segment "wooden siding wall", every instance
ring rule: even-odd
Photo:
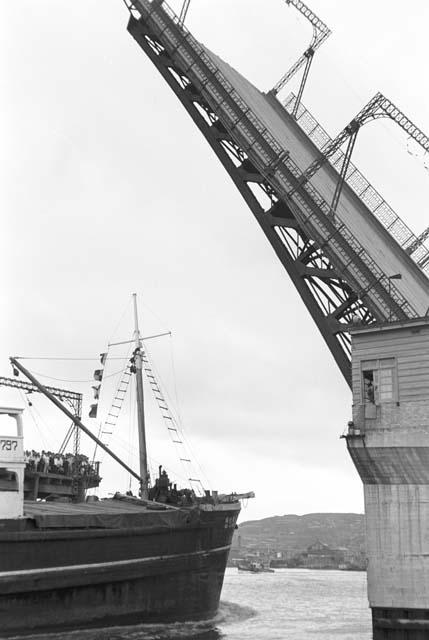
[[[361,373],[361,361],[396,357],[397,369],[398,401],[403,402],[429,400],[429,325],[412,327],[407,327],[376,332],[363,333],[352,336],[352,368],[353,400],[354,404],[362,404]]]

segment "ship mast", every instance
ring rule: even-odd
[[[137,303],[137,294],[133,293],[134,317],[134,324],[135,322],[134,335],[135,344],[134,357],[136,384],[137,410],[138,433],[139,441],[139,457],[141,484],[141,499],[148,499],[148,470],[146,442],[144,406],[143,381],[142,374],[142,345],[138,322]]]

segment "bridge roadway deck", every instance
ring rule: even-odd
[[[348,228],[386,275],[402,273],[402,279],[393,283],[419,314],[424,316],[429,306],[429,280],[420,268],[389,233],[347,184],[345,184],[337,211],[337,216]],[[303,172],[320,154],[317,148],[276,98],[262,93],[250,82],[217,55],[206,49],[207,53],[213,60],[227,80],[232,84],[239,95],[250,107],[284,149],[289,151],[291,158]],[[332,200],[339,175],[328,162],[311,178],[311,183],[329,204]]]

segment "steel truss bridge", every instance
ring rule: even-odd
[[[424,270],[429,267],[429,253],[423,245],[424,233],[418,239],[389,207],[349,161],[358,131],[364,120],[355,119],[333,141],[329,138],[317,145],[314,133],[323,130],[315,120],[312,131],[302,125],[308,113],[299,99],[289,98],[284,106],[276,97],[279,86],[267,94],[261,92],[235,70],[199,43],[185,27],[183,16],[177,16],[166,3],[160,0],[124,0],[130,12],[128,31],[157,68],[204,136],[238,189],[294,284],[335,359],[346,381],[351,384],[349,327],[354,323],[393,322],[426,315],[429,305],[429,281]],[[380,93],[362,112],[367,120],[373,117],[393,117],[404,128],[414,133],[416,141],[425,143],[426,137]],[[345,154],[339,145],[351,138]]]

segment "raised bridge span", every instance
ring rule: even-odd
[[[234,182],[289,275],[353,391],[353,416],[345,436],[348,450],[364,485],[368,570],[368,598],[372,612],[374,640],[427,640],[429,634],[429,370],[429,253],[423,243],[429,228],[418,239],[350,161],[358,129],[367,122],[378,117],[390,117],[428,152],[429,138],[386,98],[378,93],[333,141],[302,104],[301,97],[314,49],[312,44],[269,95],[263,93],[229,65],[197,41],[182,24],[190,1],[185,2],[180,18],[162,0],[125,0],[131,14],[128,30],[161,73],[197,125]],[[281,105],[275,91],[303,63],[306,68],[297,97],[291,96]],[[285,0],[309,14],[315,31],[313,43],[321,43],[331,32],[300,0]],[[347,149],[343,153],[339,147],[348,139]]]
[[[291,99],[283,106],[273,93],[264,94],[232,67],[197,41],[167,4],[159,0],[125,0],[131,14],[128,30],[158,69],[202,132],[240,191],[295,285],[330,349],[347,382],[351,384],[350,363],[351,345],[349,329],[357,317],[362,324],[410,319],[425,316],[429,307],[429,281],[424,269],[429,269],[429,256],[423,245],[410,254],[406,250],[417,239],[353,165],[344,186],[335,213],[330,206],[339,180],[339,172],[336,167],[341,152],[325,163],[307,180],[303,180],[303,173],[321,154],[314,137],[300,125],[304,107],[300,104],[295,117],[290,112]],[[401,279],[391,278],[400,273]]]

